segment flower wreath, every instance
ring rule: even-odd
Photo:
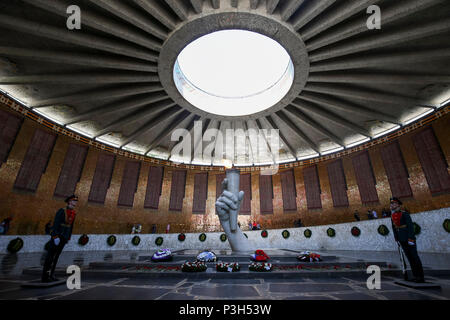
[[[219,272],[236,272],[240,271],[240,267],[238,262],[229,263],[220,262],[216,264],[216,271]]]
[[[223,242],[225,242],[227,239],[227,237],[225,233],[222,233],[220,236],[220,240]]]
[[[202,243],[203,242],[205,241],[207,237],[205,233],[203,233],[199,235],[199,239]]]
[[[306,229],[304,232],[304,236],[307,238],[310,238],[312,234],[312,231],[310,229]]]
[[[328,236],[331,237],[335,237],[336,233],[334,229],[332,228],[328,228],[327,231],[326,230]]]
[[[114,246],[116,242],[117,239],[116,238],[114,235],[110,235],[107,239],[107,244],[110,246]]]
[[[89,236],[88,238],[87,234],[83,234],[83,236],[82,234],[78,240],[78,244],[82,246],[85,246],[89,241]]]
[[[19,251],[20,251],[23,246],[24,243],[22,239],[20,238],[16,238],[12,240],[8,243],[7,250],[11,253],[15,253]]]
[[[382,224],[382,225],[379,226],[377,230],[379,234],[383,236],[387,236],[389,234],[389,230],[386,226]]]
[[[271,263],[260,263],[254,262],[249,265],[249,269],[250,271],[263,272],[268,272],[272,270],[273,266]]]
[[[413,225],[414,235],[419,235],[421,231],[421,229],[420,225],[419,225],[415,222],[413,222]]]
[[[140,244],[140,237],[138,236],[134,236],[132,239],[132,244],[136,246]]]
[[[187,262],[187,261],[181,266],[181,270],[184,272],[202,272],[206,270],[207,268],[207,266],[205,262],[199,262],[201,261],[193,262]]]
[[[445,230],[450,233],[450,219],[445,219],[443,223],[443,226],[444,230]]]
[[[180,233],[178,236],[178,240],[181,242],[185,241],[186,237],[184,233]]]
[[[284,239],[288,239],[290,235],[290,232],[288,230],[284,230],[283,232],[282,230],[282,235]]]
[[[358,227],[354,226],[353,228],[352,226],[351,233],[352,235],[356,237],[359,237],[361,233],[361,231]]]
[[[261,230],[261,237],[266,238],[268,235],[268,231],[267,230],[263,230],[262,232]]]
[[[155,243],[157,246],[161,246],[162,245],[164,240],[163,239],[162,237],[158,237],[155,239]]]

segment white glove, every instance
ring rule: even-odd
[[[60,239],[58,238],[56,238],[53,240],[55,245],[58,246],[60,242]]]
[[[416,244],[414,242],[410,241],[408,241],[409,246],[410,245],[413,246]]]

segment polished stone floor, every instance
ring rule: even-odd
[[[256,277],[249,279],[223,279],[212,276],[199,279],[193,279],[188,277],[166,278],[162,279],[157,277],[141,278],[103,274],[85,276],[81,275],[81,290],[69,290],[65,284],[49,288],[22,288],[21,283],[39,278],[36,274],[23,274],[23,269],[42,266],[43,254],[29,254],[24,253],[15,255],[0,255],[1,262],[0,275],[0,299],[63,300],[168,300],[225,300],[229,299],[250,300],[413,300],[450,300],[450,274],[426,276],[427,280],[441,284],[441,289],[412,289],[395,284],[396,277],[381,275],[381,290],[368,290],[366,283],[368,275],[364,274],[348,276],[343,275],[310,277],[306,276],[287,279],[279,278]],[[144,254],[148,256],[149,252],[63,252],[58,267],[63,268],[73,263],[86,268],[91,262],[112,261],[139,261]],[[378,260],[397,264],[395,253],[353,252],[334,252],[320,252],[324,255],[333,255],[342,260]],[[424,254],[420,255],[424,264],[430,275],[432,270],[450,269],[449,255]],[[297,254],[286,251],[286,255]]]

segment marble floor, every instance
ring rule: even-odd
[[[250,300],[410,300],[450,300],[450,273],[427,276],[427,270],[441,269],[450,269],[450,255],[421,254],[427,280],[441,284],[441,289],[412,289],[395,284],[396,277],[381,275],[381,289],[369,290],[366,285],[367,275],[363,274],[348,276],[338,275],[331,277],[301,277],[288,279],[260,277],[233,279],[221,279],[213,276],[195,280],[189,277],[165,278],[137,278],[105,274],[97,275],[81,276],[81,289],[69,290],[65,284],[49,288],[22,288],[21,283],[39,278],[33,274],[23,274],[23,269],[42,266],[43,255],[34,253],[33,254],[0,255],[1,264],[0,271],[0,299],[13,300],[19,299],[42,300],[160,300],[225,300],[229,299]],[[112,261],[139,261],[139,257],[148,256],[150,252],[63,252],[57,266],[63,268],[73,263],[86,268],[91,262]],[[332,252],[320,252],[324,255],[334,256],[342,260],[373,260],[397,263],[395,252],[360,252],[334,251]],[[290,255],[297,253],[284,250],[279,250],[271,253]],[[193,254],[187,251],[178,254]],[[216,254],[229,254],[229,251]]]

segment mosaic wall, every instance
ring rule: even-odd
[[[74,233],[103,234],[130,233],[133,224],[139,223],[143,226],[142,233],[149,233],[153,224],[157,225],[157,232],[163,233],[169,223],[171,232],[212,232],[221,230],[214,206],[216,181],[215,176],[218,172],[209,172],[208,181],[208,195],[205,214],[192,214],[194,175],[200,170],[188,170],[182,212],[169,211],[169,204],[172,173],[176,168],[172,167],[165,168],[161,197],[158,210],[144,209],[144,201],[150,163],[142,162],[137,191],[135,195],[133,208],[119,207],[117,204],[125,162],[130,159],[121,156],[117,157],[111,182],[104,205],[92,204],[87,201],[98,156],[102,150],[90,147],[80,181],[77,186],[76,193],[79,197],[77,216]],[[380,153],[381,144],[368,149],[376,178],[379,203],[369,206],[362,206],[350,155],[342,157],[348,189],[349,207],[334,208],[326,169],[327,161],[317,163],[321,189],[322,209],[307,210],[302,171],[304,167],[294,167],[297,192],[297,212],[283,212],[283,205],[281,189],[281,179],[279,174],[273,176],[274,197],[273,202],[274,214],[259,215],[260,202],[258,189],[259,183],[259,171],[252,172],[252,188],[251,215],[240,216],[239,221],[245,231],[249,220],[259,222],[263,228],[271,229],[293,227],[294,221],[300,218],[305,226],[327,225],[354,221],[353,212],[359,210],[362,220],[368,219],[366,213],[368,209],[374,209],[380,214],[382,207],[387,207],[391,193]],[[39,123],[26,118],[7,159],[0,167],[0,219],[10,216],[14,217],[8,234],[42,234],[46,223],[53,218],[57,209],[64,205],[62,199],[53,197],[55,188],[68,146],[75,141],[71,138],[63,135],[58,136],[46,170],[35,193],[30,193],[14,190],[13,185],[30,142],[36,128],[43,128]],[[450,194],[431,195],[423,172],[411,139],[411,132],[402,136],[398,139],[410,176],[409,180],[413,193],[413,198],[404,200],[404,206],[412,213],[450,207]],[[447,114],[431,123],[447,161],[450,162],[450,115]]]

